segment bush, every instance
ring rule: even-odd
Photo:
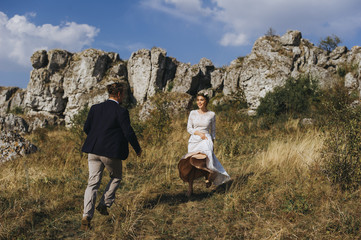
[[[83,154],[81,150],[83,144],[85,140],[86,136],[85,132],[83,130],[84,125],[88,115],[89,110],[90,110],[88,106],[85,106],[80,110],[78,114],[74,115],[71,119],[71,126],[70,130],[71,134],[70,140],[74,142],[74,146],[76,151],[81,155]]]
[[[338,36],[334,35],[330,36],[328,36],[323,39],[320,40],[318,47],[328,52],[330,52],[335,49],[338,45],[338,44],[342,42]]]
[[[360,107],[353,107],[349,104],[355,100],[341,81],[322,95],[322,106],[324,118],[323,124],[328,133],[323,152],[323,165],[325,173],[332,182],[340,186],[342,190],[348,190],[352,191],[357,189],[361,183],[361,111]]]
[[[11,113],[17,115],[25,114],[24,113],[24,109],[18,106],[17,106],[11,110],[7,111],[7,113]]]
[[[313,79],[309,76],[302,76],[297,79],[291,78],[287,78],[285,85],[280,87],[276,87],[273,92],[267,93],[265,97],[261,99],[259,107],[257,109],[257,116],[267,116],[271,118],[284,114],[288,114],[295,115],[307,113],[311,108],[312,104],[319,101],[319,94],[317,81]]]
[[[161,144],[167,139],[168,133],[172,130],[171,125],[171,118],[168,109],[168,105],[169,103],[166,98],[164,94],[159,93],[151,99],[155,105],[154,109],[150,111],[150,118],[141,126],[137,126],[137,129],[141,131],[140,135],[146,140]]]
[[[348,121],[348,117],[349,107],[353,101],[357,99],[357,96],[350,94],[349,89],[345,87],[344,80],[340,80],[331,87],[322,91],[319,95],[320,103],[317,109],[318,114],[322,123],[321,125],[329,125],[331,118],[334,121]]]
[[[329,135],[326,141],[325,147],[323,155],[325,172],[326,174],[332,182],[338,184],[342,190],[356,190],[361,184],[361,109],[348,109],[347,111],[343,111],[343,117],[338,119],[332,119],[329,123]],[[340,114],[335,114],[335,116],[340,116]]]
[[[233,94],[229,96],[225,96],[222,94],[216,95],[214,98],[210,99],[210,104],[208,104],[208,108],[213,111],[217,112],[222,112],[231,114],[231,115],[236,113],[243,109],[247,109],[248,106],[245,95],[243,91],[239,91],[239,92]],[[196,102],[194,102],[193,108],[196,109],[198,108]],[[218,101],[217,105],[214,101]]]

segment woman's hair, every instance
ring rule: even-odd
[[[197,97],[200,96],[204,97],[208,105],[209,101],[209,98],[207,94],[203,93],[199,93],[195,96]]]
[[[124,84],[123,84],[119,82],[115,83],[114,83],[107,86],[107,90],[110,96],[116,96],[119,92],[122,93],[124,89]]]

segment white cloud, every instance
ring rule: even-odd
[[[298,30],[307,35],[317,38],[324,37],[328,35],[335,34],[345,38],[353,36],[361,32],[361,2],[358,0],[292,0],[252,0],[254,1],[245,0],[147,0],[148,6],[175,16],[181,16],[185,19],[191,19],[207,26],[212,26],[212,22],[217,24],[221,23],[223,27],[220,31],[219,43],[224,46],[238,46],[246,44],[251,44],[259,37],[265,34],[270,27],[276,30],[276,33],[282,35],[288,30]]]
[[[80,24],[73,22],[69,22],[56,26],[49,24],[45,24],[38,26],[29,21],[28,17],[34,17],[37,15],[31,12],[25,16],[16,15],[9,19],[5,13],[0,12],[0,67],[3,69],[11,64],[20,65],[26,67],[30,66],[30,57],[35,50],[44,49],[46,50],[56,48],[65,49],[69,51],[80,51],[85,46],[89,46],[97,35],[100,30],[87,24]]]
[[[165,3],[172,4],[173,4],[176,9],[178,9],[183,12],[191,13],[195,13],[199,14],[206,16],[212,13],[212,10],[208,7],[202,7],[202,0],[165,0]]]
[[[194,22],[198,22],[200,17],[206,17],[211,15],[215,12],[212,8],[202,5],[203,0],[142,0],[141,4],[145,7],[157,10],[158,11],[166,13],[175,17],[180,18],[184,20]]]
[[[226,33],[222,38],[220,42],[221,45],[224,46],[240,46],[249,44],[249,42],[246,35],[242,33],[238,34],[232,33]]]

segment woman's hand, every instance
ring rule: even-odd
[[[200,136],[202,140],[207,140],[208,139],[205,134],[205,133],[198,131],[197,131],[193,134]]]

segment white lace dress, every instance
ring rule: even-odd
[[[217,186],[226,182],[230,180],[230,177],[219,161],[216,157],[213,151],[213,140],[215,139],[216,131],[215,126],[216,122],[215,117],[215,113],[211,111],[202,114],[197,110],[191,110],[190,114],[188,119],[187,130],[191,135],[188,142],[188,155],[195,153],[202,153],[206,154],[208,158],[206,163],[208,169],[212,170],[216,175],[214,179],[213,184]],[[194,134],[197,130],[206,134],[207,139],[202,140],[200,136]]]

